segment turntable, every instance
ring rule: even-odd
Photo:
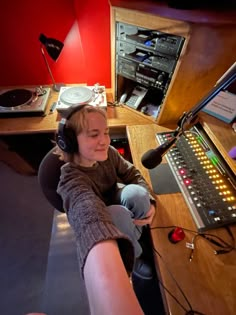
[[[50,88],[37,87],[35,88],[19,88],[0,90],[0,117],[21,116],[44,116],[46,108],[48,99],[50,94]]]
[[[57,111],[61,113],[71,106],[81,105],[87,103],[93,106],[98,106],[103,108],[106,109],[107,105],[106,94],[105,87],[98,84],[93,85],[95,86],[85,86],[65,87],[61,87],[58,98],[56,107]]]

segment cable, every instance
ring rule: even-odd
[[[190,311],[188,311],[186,307],[183,306],[177,299],[163,284],[159,279],[159,281],[162,286],[171,297],[183,308],[187,315],[188,314],[196,314],[203,315],[205,314],[193,310],[191,305],[188,299],[183,290],[178,283],[171,272],[167,266],[166,262],[161,255],[156,249],[154,246],[152,246],[153,250],[160,258],[163,262],[168,273],[174,282],[184,298],[190,309]],[[160,227],[161,228],[176,228],[176,226],[169,226],[167,227]],[[186,229],[183,230],[194,232],[192,233],[196,233],[194,231]],[[155,229],[159,227],[155,227],[153,228],[149,228],[151,229]],[[191,312],[191,313],[188,312],[192,311]]]
[[[113,102],[107,101],[107,106],[111,107],[115,107],[120,105],[119,104],[118,102]]]
[[[172,274],[167,266],[166,262],[161,255],[156,249],[153,245],[153,249],[154,251],[160,258],[164,263],[165,265],[165,267],[168,273],[171,277],[174,282],[184,298],[188,305],[191,310],[192,308],[192,307],[190,303],[182,289],[179,285],[175,278],[174,278]],[[187,310],[179,301],[178,303],[186,312]],[[166,289],[162,283],[160,282],[163,286],[164,289]],[[168,290],[167,292],[169,293],[170,291]],[[171,296],[173,296],[172,293]],[[177,300],[176,297],[175,300]]]
[[[231,231],[229,226],[226,226],[225,228],[227,231],[229,235],[230,236],[233,243],[233,245],[232,245],[235,250],[235,239],[233,234],[232,231]]]
[[[163,288],[176,302],[179,306],[183,308],[186,313],[187,311],[187,310],[177,299],[169,290],[169,288],[168,290],[160,280],[159,278],[158,280],[159,282]]]
[[[180,227],[183,231],[192,233],[200,236],[207,241],[219,247],[228,251],[229,250],[231,251],[236,249],[235,246],[235,240],[233,234],[228,226],[227,225],[226,229],[230,236],[232,240],[233,245],[227,242],[220,237],[216,235],[209,233],[206,232],[206,233],[199,232],[182,227]],[[150,227],[150,230],[155,229],[172,229],[178,227],[176,226],[157,226],[155,227]]]
[[[186,314],[191,314],[206,315],[206,314],[199,312],[193,309],[187,297],[182,289],[167,266],[166,262],[161,255],[155,248],[153,245],[153,249],[155,253],[159,256],[164,263],[166,269],[169,274],[179,290],[184,298],[190,309],[191,310],[187,310],[177,299],[163,284],[159,279],[159,281],[160,283],[170,296],[175,299],[176,302],[185,310]]]
[[[171,272],[167,266],[167,265],[160,253],[156,250],[154,246],[152,244],[152,248],[155,253],[159,256],[164,263],[165,265],[165,267],[172,279],[175,283],[177,287],[183,296],[189,307],[192,311],[192,307],[190,303],[182,289],[179,285],[176,280],[173,276]],[[177,299],[164,285],[160,280],[159,278],[158,280],[162,286],[171,297],[181,306],[186,313],[186,315],[188,311]],[[136,229],[140,234],[140,235],[142,234],[142,230],[139,229],[137,225],[136,227]],[[171,226],[172,229],[175,226]],[[202,315],[204,315],[203,313]]]
[[[192,242],[190,243],[186,243],[186,247],[190,248],[191,250],[189,257],[189,261],[191,262],[193,258],[193,255],[195,247],[195,242],[198,236],[199,236],[201,235],[197,234],[192,238]]]
[[[150,230],[157,229],[167,229],[172,228],[170,229],[176,228],[179,226],[172,225],[170,226],[160,226],[150,227]],[[180,228],[184,230],[184,231],[193,233],[197,234],[199,233],[193,230],[188,229],[183,227]]]
[[[233,234],[229,226],[224,227],[232,239],[232,244],[230,244],[224,240],[220,237],[216,235],[208,233],[201,233],[185,228],[180,227],[185,231],[193,233],[194,235],[191,243],[186,243],[187,247],[191,249],[189,260],[190,262],[193,258],[193,255],[197,238],[200,237],[205,240],[221,248],[222,249],[214,250],[214,252],[216,255],[228,253],[232,251],[232,250],[236,250],[235,245],[235,239]],[[182,289],[172,274],[168,267],[166,262],[161,255],[154,246],[152,246],[153,250],[160,258],[163,262],[166,269],[169,274],[184,298],[188,305],[189,309],[188,311],[185,306],[169,291],[159,279],[158,280],[160,284],[163,288],[176,302],[182,309],[186,312],[185,315],[207,315],[193,309],[190,302]],[[178,226],[157,226],[155,227],[150,227],[150,230],[159,229],[172,229]]]
[[[226,226],[225,228],[228,233],[229,234],[232,241],[232,244],[227,243],[227,242],[220,237],[219,236],[208,233],[200,234],[204,239],[221,248],[222,249],[218,249],[214,250],[214,254],[216,255],[229,253],[233,250],[236,250],[235,245],[235,240],[232,232],[231,231],[229,226]],[[216,238],[217,240],[213,239]],[[218,242],[220,241],[221,243]]]

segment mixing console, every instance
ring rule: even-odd
[[[198,231],[204,231],[231,224],[236,223],[236,186],[235,177],[213,144],[200,125],[196,125],[179,138],[175,145],[169,151],[165,156],[183,195],[189,207],[192,216],[196,224]],[[155,135],[160,145],[169,139],[174,135],[171,133],[159,133]]]

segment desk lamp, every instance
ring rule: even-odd
[[[53,83],[53,90],[59,92],[61,87],[66,85],[60,83],[56,83],[53,76],[50,68],[44,51],[44,46],[49,56],[55,61],[57,60],[61,52],[64,45],[63,43],[56,39],[52,38],[47,38],[44,34],[40,34],[39,39],[39,40],[41,43],[41,52],[43,57],[49,73]]]

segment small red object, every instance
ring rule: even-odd
[[[176,227],[176,228],[169,232],[168,237],[171,243],[177,243],[185,238],[185,234],[183,230],[179,227]]]

